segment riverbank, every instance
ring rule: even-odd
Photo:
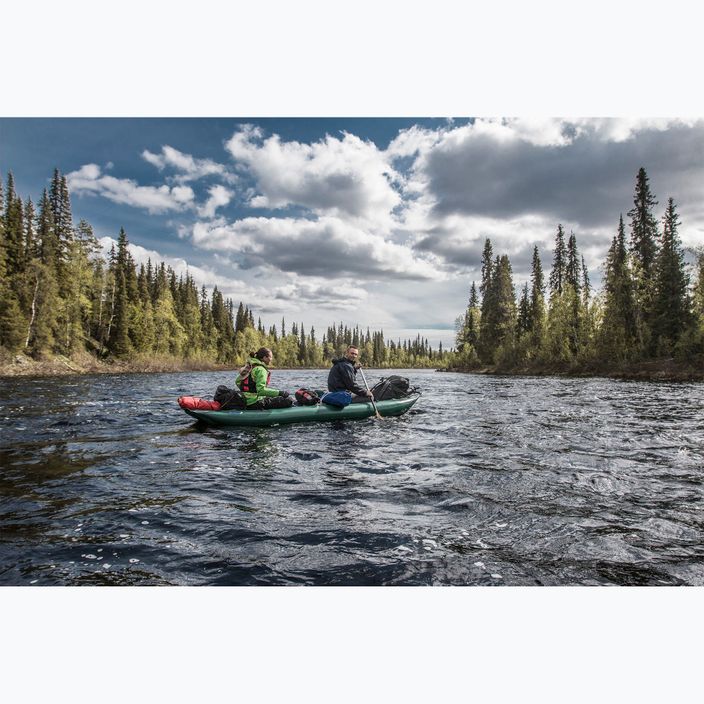
[[[516,376],[571,377],[598,377],[629,380],[686,382],[691,381],[704,381],[704,364],[693,362],[682,362],[668,358],[611,368],[607,368],[591,365],[567,368],[558,366],[528,366],[517,368],[508,368],[497,366],[489,366],[478,368],[450,368],[446,370],[437,370],[462,373]]]
[[[126,361],[113,360],[103,361],[86,352],[80,352],[69,358],[62,355],[50,355],[37,360],[21,353],[12,354],[0,351],[0,377],[47,377],[92,374],[109,374],[210,371],[230,372],[238,369],[240,365],[224,365],[200,360],[175,358],[168,356],[142,356]],[[272,369],[280,371],[286,369],[299,369],[303,367],[279,367],[275,365]],[[330,365],[327,363],[318,367],[305,367],[329,370]],[[393,374],[395,368],[383,367],[384,371]],[[416,367],[420,369],[433,369],[428,367]]]
[[[231,372],[238,365],[225,365],[199,360],[186,360],[165,356],[145,356],[126,361],[102,361],[87,353],[79,353],[69,358],[62,355],[47,356],[37,360],[21,353],[13,354],[0,354],[0,377],[44,377],[97,374],[152,373],[167,373],[203,371],[214,371]],[[594,365],[568,368],[557,366],[526,366],[512,369],[498,366],[488,366],[473,368],[440,368],[435,371],[488,375],[559,377],[597,377],[632,380],[657,381],[704,381],[704,364],[692,362],[685,363],[669,358],[608,369]],[[386,368],[387,373],[394,374],[394,368]],[[284,367],[274,367],[280,371]]]
[[[166,372],[209,371],[232,371],[232,366],[194,360],[186,360],[169,357],[147,356],[128,361],[101,361],[87,353],[79,353],[69,358],[62,355],[48,356],[37,360],[20,353],[0,357],[0,377],[46,377],[93,374],[151,373]]]

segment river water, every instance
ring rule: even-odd
[[[704,585],[704,384],[468,375],[406,369],[401,372],[423,391],[413,410],[400,418],[243,429],[202,428],[177,407],[178,395],[210,395],[219,383],[233,384],[227,373],[195,373],[4,379],[0,393],[0,585]],[[327,374],[321,370],[275,370],[272,383],[279,388],[322,387]],[[369,383],[388,372],[368,370]]]

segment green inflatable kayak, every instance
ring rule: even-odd
[[[222,411],[182,409],[189,415],[210,425],[221,426],[258,427],[293,423],[344,420],[357,420],[371,417],[375,415],[374,409],[371,403],[355,403],[342,408],[321,404],[313,406],[293,406],[289,408],[258,411]],[[381,416],[399,416],[408,411],[418,399],[419,395],[410,396],[412,397],[375,402]]]

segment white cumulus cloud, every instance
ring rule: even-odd
[[[168,145],[163,145],[161,153],[156,154],[145,149],[142,153],[142,158],[162,171],[169,167],[180,172],[175,179],[183,182],[198,179],[212,175],[219,175],[232,179],[225,166],[209,159],[199,159],[178,150]]]
[[[213,218],[218,207],[222,207],[228,205],[234,195],[232,191],[221,185],[214,185],[209,190],[209,198],[205,204],[197,210],[200,217],[209,218]]]
[[[292,206],[301,206],[321,215],[336,215],[374,222],[377,228],[389,227],[392,221],[391,214],[402,198],[392,184],[401,179],[391,166],[389,157],[372,143],[346,132],[341,139],[328,135],[320,141],[310,144],[293,141],[285,142],[277,134],[264,139],[261,130],[248,126],[236,132],[226,144],[227,149],[240,166],[246,167],[256,181],[256,195],[249,200],[252,207],[276,209]]]
[[[95,164],[86,164],[76,171],[67,174],[67,182],[72,193],[78,194],[89,193],[100,195],[114,202],[144,209],[151,213],[161,213],[169,211],[179,211],[192,204],[195,196],[193,190],[187,186],[179,186],[171,187],[164,185],[156,187],[150,186],[141,186],[135,181],[131,179],[121,179],[102,174],[99,166]]]

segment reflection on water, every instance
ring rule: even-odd
[[[407,371],[424,393],[414,410],[399,418],[228,430],[194,424],[174,403],[179,394],[208,394],[228,378],[212,373],[106,376],[59,379],[5,380],[0,401],[0,584],[27,585],[336,585],[522,585],[591,584],[652,585],[704,584],[704,545],[701,515],[704,448],[704,385],[624,382],[606,380],[491,377]],[[276,384],[284,388],[323,386],[324,371],[275,371]]]

